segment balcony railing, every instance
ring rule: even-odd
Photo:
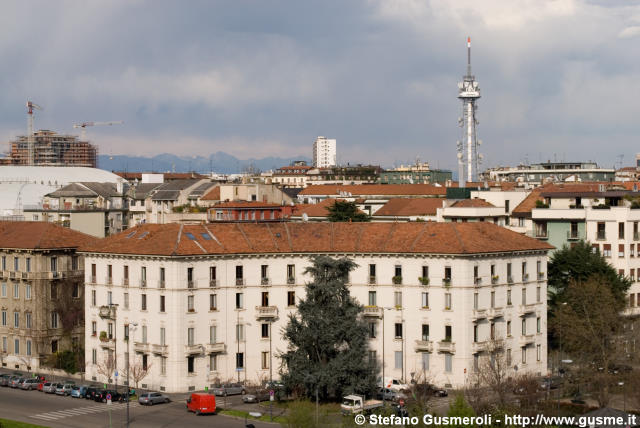
[[[446,277],[442,279],[442,283],[445,287],[449,287],[451,284],[451,278]]]
[[[525,304],[519,306],[519,311],[521,314],[521,316],[525,316],[530,315],[535,313],[536,305],[537,304]]]
[[[597,234],[596,239],[599,240],[605,240],[606,238],[606,233],[603,231],[598,231]]]
[[[455,343],[450,341],[451,340],[445,340],[438,342],[438,351],[442,353],[455,353]]]
[[[90,278],[90,283],[95,284],[96,284],[97,280],[96,276],[94,275],[93,274]]]
[[[376,276],[369,276],[368,279],[368,284],[374,285],[377,284],[377,280]]]
[[[225,343],[210,343],[205,345],[205,352],[209,354],[214,353],[223,353],[226,351],[226,347]]]
[[[528,281],[529,277],[529,274],[528,273],[524,273],[522,276],[522,280],[523,282]]]
[[[123,278],[123,283],[121,284],[125,287],[128,287],[129,285],[129,279],[127,278]]]
[[[159,280],[158,283],[158,288],[163,289],[167,286],[166,285],[165,280]]]
[[[533,334],[528,334],[520,336],[519,343],[520,341],[520,346],[525,347],[531,345],[535,342],[535,335]]]
[[[476,286],[480,286],[482,282],[482,278],[480,277],[475,277],[474,280],[474,285]]]
[[[112,285],[113,283],[113,277],[108,277],[110,276],[106,277],[105,282],[106,285]],[[57,277],[56,275],[55,277]]]
[[[539,272],[537,273],[538,279],[539,280],[544,280],[545,278],[545,273],[543,272]]]
[[[636,232],[638,231],[634,232],[633,233],[633,240],[636,241],[640,240],[640,232]]]
[[[115,348],[115,342],[112,340],[107,340],[105,341],[101,340],[100,342],[100,346],[103,348],[111,350],[114,350]]]
[[[487,317],[487,310],[485,309],[474,309],[473,312],[472,318],[476,320],[482,319],[486,319]]]
[[[402,276],[399,276],[397,275],[392,277],[392,283],[395,285],[401,285],[402,283]]]
[[[567,239],[570,240],[577,240],[579,239],[579,235],[577,231],[567,231]]]
[[[512,276],[508,276],[507,279],[507,283],[512,284],[514,283],[513,277]]]
[[[190,355],[195,355],[202,354],[204,350],[202,345],[198,345],[192,344],[194,345],[185,345],[185,354]]]
[[[382,307],[374,306],[365,306],[364,309],[363,315],[366,317],[374,317],[378,318],[382,317],[382,313],[383,309]]]
[[[261,278],[261,285],[269,285],[270,283],[270,279],[266,277],[262,277],[264,278]]]
[[[153,344],[151,349],[153,354],[160,355],[167,355],[168,353],[168,345],[163,345]]]
[[[192,289],[196,288],[195,283],[195,281],[191,280],[192,281],[187,281],[187,287],[188,289]]]
[[[140,286],[141,288],[145,288],[147,286],[147,282],[146,279],[140,279]]]
[[[275,306],[256,306],[256,318],[268,319],[269,318],[276,318],[278,315],[278,308]]]
[[[491,284],[493,285],[498,284],[499,280],[499,276],[497,275],[493,275],[491,278]]]
[[[296,280],[295,282],[295,277],[287,277],[287,283],[288,285],[292,285],[295,284]]]
[[[481,341],[483,342],[475,341],[477,342],[472,342],[472,352],[475,353],[482,352],[486,350],[488,346],[488,343],[485,341]]]
[[[29,275],[27,272],[22,272],[21,274],[21,278],[24,280],[28,279]]]
[[[133,346],[134,352],[144,353],[148,353],[150,348],[150,344],[149,343],[139,342],[134,342]]]
[[[217,279],[210,279],[209,282],[209,286],[211,287],[215,287],[219,285],[219,283]]]
[[[500,318],[504,316],[504,310],[501,308],[490,308],[488,311],[488,315],[490,319]]]
[[[416,344],[415,348],[416,352],[432,352],[433,350],[433,343],[432,341],[420,340],[415,340]]]
[[[235,282],[236,284],[236,286],[244,286],[245,284],[245,279],[243,278],[236,278]]]
[[[115,319],[116,313],[116,307],[114,306],[104,305],[99,307],[99,316],[104,319]]]

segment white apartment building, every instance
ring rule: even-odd
[[[280,223],[276,224],[142,225],[105,239],[84,252],[86,271],[86,378],[106,381],[100,369],[112,354],[117,356],[117,368],[123,377],[126,355],[125,324],[138,324],[130,333],[130,364],[146,364],[149,369],[140,386],[170,392],[198,391],[217,382],[230,380],[252,382],[279,377],[280,360],[277,356],[288,348],[281,334],[311,278],[303,273],[315,254],[352,258],[358,266],[350,275],[351,292],[364,306],[364,317],[369,324],[370,344],[369,357],[384,365],[384,376],[409,380],[423,371],[437,385],[460,387],[465,384],[492,338],[503,343],[510,370],[538,374],[547,372],[546,311],[546,268],[549,245],[489,223]]]
[[[336,156],[337,158],[336,139],[329,139],[322,136],[318,136],[315,141],[313,147],[313,165],[318,168],[327,168],[337,165]]]

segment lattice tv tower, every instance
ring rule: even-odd
[[[458,97],[463,103],[463,113],[462,117],[458,119],[458,123],[462,130],[462,140],[457,141],[457,150],[459,183],[459,187],[464,187],[465,183],[465,162],[467,167],[467,181],[475,181],[479,166],[484,156],[477,151],[482,142],[477,137],[477,132],[476,128],[479,123],[476,118],[476,100],[480,98],[480,89],[477,82],[471,72],[471,46],[470,37],[467,38],[467,72],[462,81],[458,83],[459,92]]]

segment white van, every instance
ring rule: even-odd
[[[379,386],[382,387],[395,391],[408,390],[410,387],[406,384],[402,382],[398,379],[392,378],[385,378],[384,386],[382,383],[379,383]]]

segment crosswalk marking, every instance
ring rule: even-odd
[[[103,404],[62,410],[43,413],[30,416],[32,418],[47,421],[51,421],[64,418],[93,413],[104,412],[110,410],[114,410],[126,407],[126,402],[124,403],[115,403],[111,405]]]

